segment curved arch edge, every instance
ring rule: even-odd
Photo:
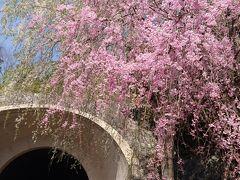
[[[121,134],[118,133],[111,125],[104,121],[88,113],[80,111],[76,109],[69,109],[62,107],[61,107],[54,105],[47,104],[43,105],[33,104],[21,104],[17,105],[13,105],[5,106],[0,107],[0,112],[12,110],[31,109],[56,109],[56,110],[69,112],[85,118],[89,120],[97,125],[107,132],[113,139],[115,142],[119,147],[124,156],[125,157],[128,164],[130,166],[133,164],[138,164],[138,160],[136,158],[132,158],[134,157],[134,155],[133,151],[127,141],[125,140],[124,139]]]

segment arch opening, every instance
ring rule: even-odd
[[[64,109],[47,104],[40,106],[36,104],[23,104],[21,105],[0,107],[0,119],[4,120],[0,122],[0,126],[3,127],[0,132],[0,144],[3,146],[0,146],[0,180],[1,178],[1,173],[13,158],[17,157],[23,153],[34,149],[45,148],[51,148],[52,144],[55,148],[64,149],[79,160],[87,173],[88,179],[95,180],[112,180],[114,179],[119,180],[126,179],[130,176],[133,157],[133,151],[126,140],[124,138],[115,128],[103,120],[84,112],[74,109]],[[36,130],[36,124],[32,123],[32,119],[41,119],[49,108],[53,109],[53,108],[60,112],[70,114],[70,116],[75,115],[81,131],[76,131],[71,138],[72,143],[71,147],[67,147],[63,144],[54,142],[56,136],[51,133],[38,136],[37,142],[33,142],[32,137],[32,132]],[[14,142],[13,140],[15,137],[15,119],[21,117],[25,118],[21,128],[18,132],[17,137]],[[138,164],[138,160],[134,158],[134,165]],[[58,112],[57,112],[54,118],[58,118]],[[65,179],[71,179],[70,177]]]
[[[33,179],[45,179],[45,180],[58,178],[62,179],[77,180],[81,179],[82,180],[89,180],[88,176],[82,165],[71,155],[64,152],[60,150],[54,150],[50,148],[43,148],[41,149],[33,150],[23,154],[16,158],[11,161],[3,170],[0,175],[0,180],[7,180],[28,179],[32,178]]]

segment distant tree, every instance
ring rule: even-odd
[[[7,56],[6,51],[4,47],[0,45],[0,72],[2,75],[3,71],[3,67],[2,67],[4,63],[5,62],[6,62],[8,57]]]
[[[2,73],[2,67],[1,66],[4,61],[4,59],[2,53],[0,53],[0,72]],[[2,51],[2,47],[0,47],[0,52]]]

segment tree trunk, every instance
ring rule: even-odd
[[[164,148],[165,152],[164,151],[165,155],[165,158],[163,162],[162,163],[162,179],[165,180],[174,180],[174,176],[173,163],[173,141],[174,143],[173,137],[170,137],[166,139],[165,142]]]

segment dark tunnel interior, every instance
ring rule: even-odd
[[[58,178],[62,180],[89,180],[86,172],[80,164],[73,156],[69,155],[60,156],[63,152],[59,150],[55,150],[54,155],[55,158],[51,159],[53,156],[53,152],[51,148],[41,149],[33,150],[22,155],[18,157],[8,164],[5,168],[0,175],[0,180],[10,180],[29,179],[27,180],[34,179],[40,179],[45,180],[52,179],[56,179]]]

